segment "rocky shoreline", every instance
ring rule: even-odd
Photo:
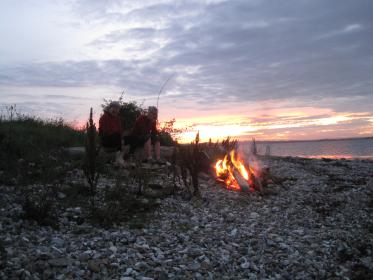
[[[212,178],[201,176],[201,199],[186,200],[177,195],[172,195],[159,201],[159,205],[139,229],[126,224],[108,229],[93,226],[88,223],[77,223],[77,218],[84,214],[79,207],[68,208],[58,219],[59,230],[37,225],[34,221],[19,219],[23,208],[17,202],[18,186],[0,186],[1,213],[0,218],[0,279],[157,279],[373,279],[373,195],[373,160],[346,160],[283,158],[272,157],[263,160],[273,174],[284,178],[283,186],[269,185],[270,192],[264,196],[256,194],[250,195],[226,190]]]

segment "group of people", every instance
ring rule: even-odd
[[[146,113],[140,115],[136,120],[133,127],[128,135],[123,135],[122,121],[119,115],[120,111],[120,103],[113,100],[104,110],[104,112],[99,121],[99,133],[101,140],[101,145],[105,148],[112,149],[117,151],[117,163],[123,163],[123,146],[129,145],[130,148],[129,153],[133,153],[138,148],[143,148],[145,152],[146,157],[143,161],[151,163],[162,163],[160,156],[160,144],[157,127],[158,111],[156,107],[152,106],[149,107]],[[154,146],[155,159],[152,155],[152,146]]]

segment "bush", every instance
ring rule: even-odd
[[[181,176],[185,186],[189,189],[188,172],[191,178],[191,184],[193,188],[193,192],[192,195],[196,196],[200,196],[199,187],[199,181],[198,174],[202,171],[201,158],[201,146],[199,143],[200,139],[199,136],[199,132],[198,132],[194,141],[187,145],[180,146],[179,149],[180,164],[181,172]]]
[[[132,129],[134,125],[136,120],[144,111],[136,102],[122,102],[121,105],[120,114],[119,112],[122,122],[123,128],[126,132]]]
[[[0,168],[6,175],[0,177],[0,182],[7,182],[19,172],[21,162],[41,162],[44,155],[62,147],[71,146],[81,146],[84,142],[84,132],[73,128],[61,119],[55,119],[43,120],[39,118],[27,115],[18,114],[13,106],[8,111],[8,116],[0,116]]]
[[[92,222],[106,228],[110,228],[114,225],[118,225],[124,222],[130,222],[130,225],[138,216],[145,218],[145,213],[154,210],[158,204],[151,200],[142,198],[137,194],[134,193],[129,190],[128,181],[118,177],[114,186],[108,186],[104,189],[102,194],[95,207],[95,211],[91,213],[91,218]]]
[[[53,191],[45,187],[46,188],[36,191],[27,191],[23,196],[21,200],[21,204],[23,211],[22,218],[36,221],[39,225],[44,226],[50,226],[54,228],[58,228],[58,215],[56,206],[56,202]]]
[[[175,119],[170,119],[172,120],[166,121],[164,122],[160,128],[159,131],[160,144],[164,146],[174,146],[175,142],[176,143],[178,135],[183,131],[182,129],[178,129],[174,127],[175,121]]]
[[[118,101],[120,104],[120,109],[119,113],[121,120],[123,130],[129,132],[132,128],[133,127],[136,120],[144,111],[138,103],[134,101],[127,102],[123,102],[123,92]],[[104,104],[102,104],[102,108],[104,109],[114,100],[108,99],[104,99]]]

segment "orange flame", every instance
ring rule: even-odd
[[[233,149],[229,154],[224,157],[224,159],[220,159],[216,162],[215,167],[216,175],[220,181],[223,181],[228,189],[236,190],[237,191],[242,190],[238,183],[234,175],[234,170],[237,170],[244,179],[250,184],[250,176],[248,171],[253,172],[249,166],[249,171],[246,168],[244,162],[238,156]]]

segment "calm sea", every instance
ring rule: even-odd
[[[372,158],[373,160],[373,138],[359,138],[361,139],[334,140],[301,141],[287,142],[257,142],[257,147],[258,153],[264,155],[269,146],[271,156],[272,155],[283,156],[293,156],[315,158]],[[244,150],[248,149],[252,145],[251,142],[244,142],[243,145]]]

